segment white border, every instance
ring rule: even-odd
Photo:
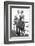
[[[8,25],[9,29],[8,27],[8,33],[9,41],[23,41],[24,39],[24,41],[27,40],[32,40],[32,37],[31,39],[27,39],[28,37],[25,39],[23,38],[25,37],[12,37],[10,40],[10,6],[31,6],[29,5],[19,5],[9,4],[8,7]]]

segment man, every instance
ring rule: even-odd
[[[20,12],[22,13],[18,16],[20,17],[18,23],[18,25],[17,25],[19,29],[19,31],[18,35],[20,36],[20,31],[24,31],[24,25],[25,27],[24,18],[23,11]]]

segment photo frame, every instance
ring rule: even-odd
[[[34,42],[34,3],[32,2],[19,2],[11,1],[7,1],[5,2],[4,3],[4,43],[6,44],[19,43],[29,43]],[[14,25],[14,23],[15,23],[15,24]]]

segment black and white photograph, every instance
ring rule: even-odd
[[[5,27],[4,32],[4,43],[24,43],[28,42],[26,43],[34,42],[34,3],[32,2],[4,2],[4,9],[5,13],[4,14],[4,20],[5,18],[4,22],[5,20],[4,24],[5,22],[5,26],[4,29]]]

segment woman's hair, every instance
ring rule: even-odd
[[[19,15],[19,10],[17,12]]]

